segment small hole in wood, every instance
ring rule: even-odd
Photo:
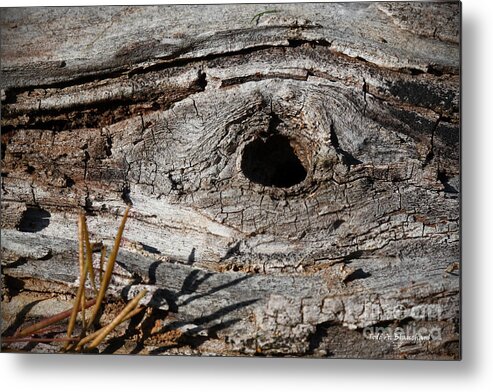
[[[48,211],[36,206],[31,207],[27,207],[26,211],[23,212],[22,217],[17,227],[18,231],[23,232],[29,232],[31,233],[38,232],[44,229],[49,226],[51,214]]]
[[[286,188],[293,186],[302,182],[307,177],[307,172],[300,159],[293,148],[288,137],[281,135],[274,135],[264,139],[258,138],[249,143],[244,149],[242,157],[241,168],[244,175],[252,182],[267,186]]]

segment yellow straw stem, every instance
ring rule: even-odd
[[[85,282],[88,270],[88,260],[86,259],[83,270],[80,277],[80,281],[75,300],[73,309],[70,317],[68,326],[67,331],[67,338],[71,338],[73,331],[75,327],[75,323],[79,307],[81,307],[81,303],[83,298],[85,287]],[[82,236],[84,235],[83,220],[82,214],[79,217],[80,232]]]
[[[14,335],[16,337],[24,337],[36,333],[41,333],[40,329],[46,328],[57,322],[61,321],[69,317],[72,313],[73,309],[71,309],[62,312],[50,317],[44,319],[39,322],[27,327]],[[90,300],[85,303],[85,308],[89,308],[95,304],[95,300]],[[80,308],[77,310],[79,311],[82,309]]]
[[[117,325],[121,323],[128,314],[137,306],[139,301],[147,294],[147,290],[143,290],[126,305],[124,309],[120,312],[118,316],[117,315],[110,324],[103,328],[103,329],[96,337],[88,347],[89,348],[94,348],[98,346],[104,339]]]
[[[79,262],[80,271],[79,273],[81,277],[83,271],[84,265],[84,235],[83,233],[84,227],[83,223],[84,217],[82,213],[79,213],[78,222],[78,230],[79,252]]]
[[[83,275],[82,275],[76,296],[73,309],[72,308],[72,313],[70,318],[68,327],[67,332],[68,337],[70,338],[74,329],[75,325],[76,316],[78,312],[79,307],[81,307],[81,302],[83,294],[86,277],[88,268],[86,263],[84,267]]]
[[[98,294],[98,292],[95,282],[95,275],[94,271],[93,266],[92,247],[89,240],[89,235],[86,218],[83,215],[83,224],[84,242],[86,250],[86,259],[88,260],[89,266],[89,274],[92,286],[95,293],[96,298]]]
[[[76,350],[79,351],[82,347],[84,345],[92,340],[102,332],[106,327],[103,327],[88,335],[82,339],[78,342]],[[121,321],[121,323],[126,321],[142,311],[145,308],[142,306],[136,308],[126,315]]]
[[[80,268],[79,277],[82,277],[84,268],[84,242],[85,234],[84,230],[86,230],[85,221],[85,216],[81,213],[79,213],[79,228],[78,232],[79,236],[79,266]],[[82,328],[84,331],[86,322],[85,313],[85,286],[84,288],[80,302],[82,305],[81,315],[82,321]],[[71,334],[74,331],[70,331]]]
[[[108,259],[107,266],[100,287],[96,300],[95,308],[90,321],[89,324],[90,327],[96,318],[100,308],[110,282],[119,248],[126,221],[129,213],[130,207],[127,207],[125,211],[119,228],[115,239],[113,248],[110,255]]]

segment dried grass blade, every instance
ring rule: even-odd
[[[67,332],[67,338],[71,338],[73,331],[75,327],[75,323],[79,307],[80,307],[83,299],[85,288],[85,283],[89,267],[87,257],[86,259],[82,273],[80,277],[80,281],[71,315],[69,321]],[[79,222],[82,226],[82,233],[84,236],[84,228],[83,223],[81,217],[79,217]]]
[[[77,350],[80,350],[82,347],[84,345],[92,340],[102,332],[106,327],[103,327],[80,340],[77,346]],[[120,322],[124,322],[133,317],[142,311],[145,307],[141,306],[137,308],[136,308],[126,315]]]
[[[86,250],[86,259],[88,260],[90,280],[96,297],[97,297],[98,293],[98,292],[95,281],[95,275],[93,265],[93,258],[92,247],[89,240],[89,234],[87,225],[87,221],[85,217],[83,217],[83,228],[84,238],[83,238]]]
[[[127,207],[125,211],[119,228],[115,239],[113,248],[110,255],[108,259],[107,266],[100,287],[96,301],[95,308],[88,326],[91,326],[98,314],[112,275],[114,266],[120,245],[122,236],[125,226],[130,208],[131,207]]]
[[[14,337],[23,337],[34,333],[55,323],[65,319],[71,315],[74,309],[72,308],[68,310],[57,314],[42,320],[30,326],[23,329],[14,335]],[[85,303],[85,308],[89,308],[95,304],[95,299],[90,300]],[[79,306],[78,311],[82,310]]]
[[[104,338],[119,324],[122,322],[125,317],[137,307],[138,303],[146,294],[148,290],[143,290],[135,297],[130,301],[115,319],[100,332],[91,343],[87,348],[94,348],[101,343]]]

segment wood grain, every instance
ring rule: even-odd
[[[131,276],[113,284],[113,294],[119,296],[146,285],[152,295],[149,306],[166,309],[175,316],[162,320],[168,330],[194,324],[202,340],[166,348],[147,346],[142,352],[173,354],[279,355],[387,358],[459,358],[459,274],[446,272],[449,265],[460,261],[459,222],[460,134],[459,3],[317,3],[309,4],[51,8],[2,8],[2,278],[24,280],[24,290],[49,290],[51,284],[73,294],[77,270],[77,213],[85,209],[92,240],[110,244],[126,205],[132,205],[118,262]],[[374,341],[365,336],[366,328],[384,327],[440,328],[441,338],[429,341]]]

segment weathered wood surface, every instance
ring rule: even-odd
[[[188,340],[166,348],[155,342],[133,352],[409,358],[459,358],[459,275],[450,267],[460,261],[459,228],[459,53],[460,3],[335,3],[315,4],[1,9],[2,115],[2,275],[4,282],[3,309],[9,309],[14,283],[26,292],[73,293],[77,273],[77,212],[85,208],[94,241],[111,242],[126,204],[133,206],[118,262],[129,274],[114,282],[114,295],[130,296],[135,285],[149,285],[153,304],[170,313],[162,322],[168,332],[184,325],[193,326]],[[441,338],[430,341],[376,341],[365,338],[366,327],[440,328]]]

